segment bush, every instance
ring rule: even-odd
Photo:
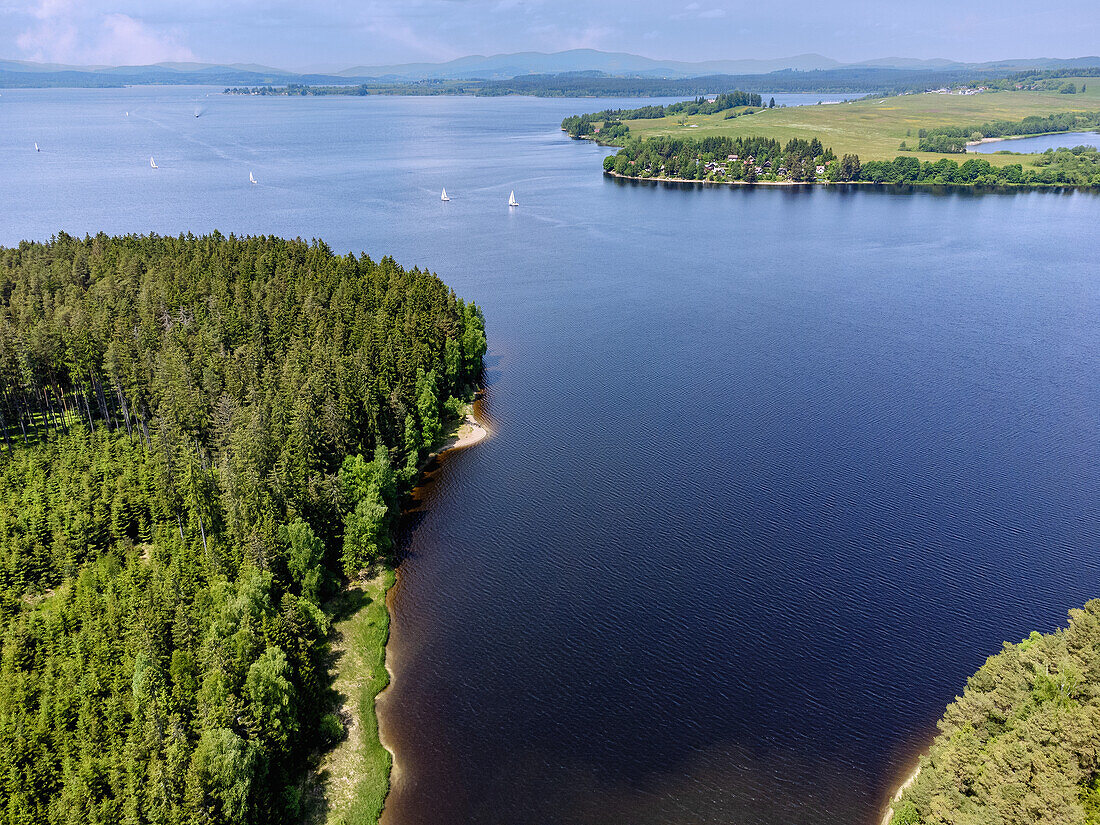
[[[344,738],[346,732],[343,724],[339,717],[333,713],[327,713],[321,719],[318,728],[318,734],[320,741],[326,745],[334,744]]]

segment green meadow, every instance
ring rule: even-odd
[[[976,125],[997,120],[1018,121],[1030,116],[1076,111],[1100,111],[1100,78],[1066,78],[1080,86],[1086,84],[1086,92],[1069,95],[1051,91],[988,92],[970,95],[925,93],[839,103],[762,110],[728,119],[729,111],[706,115],[627,121],[632,138],[666,136],[701,138],[708,136],[761,136],[774,138],[784,143],[792,138],[811,139],[816,137],[839,156],[849,153],[858,154],[861,160],[891,160],[903,152],[899,148],[903,140],[910,147],[917,146],[919,130],[939,127]],[[1030,166],[1027,155],[983,155],[993,164],[1020,163]],[[935,161],[945,157],[959,161],[961,156],[909,151],[922,161]],[[1010,140],[1004,142],[1004,149],[1011,150]]]

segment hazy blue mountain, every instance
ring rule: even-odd
[[[578,49],[552,53],[528,52],[487,56],[474,55],[439,63],[415,63],[380,66],[358,66],[332,73],[301,73],[255,64],[215,64],[191,62],[174,62],[140,66],[75,66],[0,59],[0,87],[72,86],[79,87],[161,84],[194,84],[240,86],[284,85],[291,82],[312,85],[352,84],[361,82],[478,81],[524,80],[536,76],[566,76],[587,73],[612,77],[679,80],[689,78],[758,76],[778,72],[836,72],[842,70],[931,72],[977,70],[1005,72],[1047,68],[1068,68],[1100,65],[1100,57],[1015,59],[980,63],[966,63],[942,59],[920,59],[892,57],[847,64],[814,53],[766,60],[738,59],[691,62],[655,59],[631,54]]]
[[[692,62],[654,59],[626,53],[613,53],[587,49],[575,49],[553,53],[527,52],[489,56],[473,55],[441,63],[417,63],[376,66],[356,66],[338,73],[344,76],[410,80],[437,79],[491,79],[510,78],[525,74],[546,74],[589,71],[646,76],[684,77],[708,74],[758,74],[783,69],[809,70],[835,68],[840,65],[837,61],[820,55],[810,54],[766,60],[747,59]]]

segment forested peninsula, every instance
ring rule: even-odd
[[[939,724],[940,732],[926,757],[921,759],[919,774],[894,806],[890,825],[978,825],[983,822],[1004,825],[1095,825],[1100,819],[1100,598],[1070,612],[1069,627],[1048,635],[1033,633],[1019,644],[1007,644],[969,679],[963,695],[950,705]]]
[[[67,237],[0,250],[0,662],[0,818],[7,823],[281,823],[325,816],[316,773],[321,755],[345,734],[330,673],[331,608],[348,581],[392,563],[391,526],[403,495],[449,414],[457,414],[479,378],[486,345],[482,314],[429,272],[402,269],[392,259],[333,254],[324,243],[266,237],[102,236]],[[384,786],[370,797],[380,807]]]

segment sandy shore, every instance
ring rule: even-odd
[[[451,451],[466,448],[479,442],[488,436],[488,430],[479,423],[471,411],[466,416],[456,432],[443,443],[440,448],[432,453],[428,458],[434,458]]]
[[[436,450],[427,456],[421,466],[422,469],[433,459],[451,451],[465,448],[474,445],[488,436],[488,430],[479,423],[473,414],[471,406],[464,419],[453,434]],[[378,723],[378,735],[381,744],[391,755],[390,785],[400,774],[400,766],[394,746],[387,738],[377,710],[378,702],[386,702],[386,695],[393,687],[396,677],[391,648],[388,643],[385,648],[385,656],[384,665],[389,677],[386,687],[378,693],[375,699],[375,712]],[[395,589],[392,585],[385,593],[385,602],[387,610],[392,620],[392,599]],[[395,583],[400,574],[395,569]]]
[[[891,799],[890,804],[883,816],[880,825],[888,825],[893,817],[895,812],[895,806],[900,800],[905,790],[912,786],[919,776],[921,769],[919,764],[902,784],[895,793]]]

